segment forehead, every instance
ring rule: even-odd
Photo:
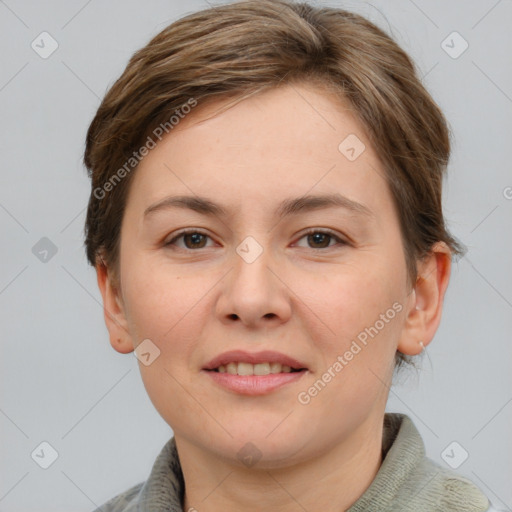
[[[132,184],[129,203],[135,203],[138,209],[146,210],[149,205],[170,194],[214,196],[224,203],[235,201],[240,206],[253,200],[261,205],[287,197],[318,193],[338,192],[360,202],[374,202],[381,196],[389,197],[381,164],[361,124],[350,107],[337,97],[310,85],[293,85],[272,89],[233,104],[233,100],[210,102],[205,106],[198,106],[172,129],[140,163]]]

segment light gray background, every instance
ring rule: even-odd
[[[89,511],[112,496],[147,478],[154,460],[172,432],[148,399],[133,354],[122,355],[111,349],[103,319],[101,299],[93,269],[86,264],[82,233],[90,185],[81,161],[86,130],[106,90],[121,73],[132,53],[177,17],[207,6],[204,1],[37,1],[0,0],[0,64],[1,152],[0,224],[2,229],[2,263],[0,273],[0,298],[2,337],[0,415],[2,447],[0,489],[0,512]],[[470,248],[467,256],[454,266],[441,326],[426,355],[419,376],[409,372],[391,391],[388,410],[405,412],[412,418],[424,438],[428,456],[445,465],[440,453],[455,440],[470,454],[457,471],[473,480],[500,509],[512,510],[512,381],[511,372],[512,290],[511,257],[512,209],[511,137],[512,129],[512,4],[511,0],[451,1],[402,0],[384,2],[323,2],[361,12],[392,34],[416,61],[430,91],[445,113],[456,137],[444,199],[450,229]],[[60,46],[48,59],[42,59],[30,46],[42,31],[48,31]],[[48,469],[42,469],[30,455],[45,440],[60,454]],[[455,30],[470,44],[456,60],[449,56],[440,45]],[[42,237],[50,238],[58,252],[43,263],[31,250]]]

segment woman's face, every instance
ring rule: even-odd
[[[406,268],[398,221],[380,162],[356,118],[339,101],[315,88],[295,85],[272,90],[246,100],[220,114],[207,119],[221,103],[193,111],[142,160],[133,178],[122,224],[120,258],[121,287],[118,319],[125,327],[111,343],[121,352],[130,352],[145,340],[139,364],[144,385],[156,409],[172,428],[176,436],[213,455],[235,460],[248,451],[270,467],[288,464],[329,451],[333,445],[381,426],[396,350],[407,336],[407,316],[416,304],[406,282]],[[252,353],[274,351],[299,361],[306,369],[297,374],[280,373],[275,377],[240,377],[204,370],[212,359],[232,349]],[[210,214],[205,207],[164,206],[152,208],[165,199],[179,196],[216,204],[219,210]],[[246,387],[249,380],[265,382],[251,391]],[[339,205],[320,199],[337,194]],[[279,385],[272,389],[267,383],[272,379]],[[178,236],[185,229],[197,234]],[[256,371],[268,371],[263,363]]]

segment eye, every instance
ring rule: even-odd
[[[196,249],[201,249],[205,247],[204,243],[207,238],[211,238],[207,235],[197,230],[187,230],[179,233],[174,237],[163,245],[167,246],[176,245],[175,242],[180,239],[184,239],[185,247],[178,247],[181,249],[187,249],[191,250]]]
[[[176,246],[180,249],[188,250],[201,249],[205,248],[206,240],[211,237],[200,231],[196,230],[186,230],[177,234],[170,240],[163,245],[168,246]],[[337,244],[330,244],[330,242],[334,241],[342,245],[347,245],[347,243],[332,231],[328,230],[312,229],[305,233],[304,233],[300,239],[307,238],[308,243],[313,244],[313,249],[322,249],[331,247]],[[181,247],[175,243],[182,238],[186,247]]]
[[[334,245],[329,245],[329,241],[335,241],[342,245],[347,245],[347,243],[339,237],[331,230],[327,230],[311,229],[300,238],[307,238],[308,243],[312,243],[314,246],[310,248],[316,249],[320,249],[332,247]]]

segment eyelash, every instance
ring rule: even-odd
[[[309,235],[318,233],[329,236],[343,246],[345,245],[349,245],[348,242],[337,236],[335,232],[329,229],[317,229],[313,228],[302,234],[299,240]],[[198,234],[210,238],[207,234],[199,230],[195,229],[189,229],[180,232],[170,240],[163,245],[166,246],[172,246],[179,239],[187,235],[192,234]],[[178,248],[179,250],[188,251],[196,251],[196,249]],[[336,246],[328,246],[326,247],[317,249],[315,250],[320,250],[329,249]],[[311,248],[314,250],[316,248]]]

